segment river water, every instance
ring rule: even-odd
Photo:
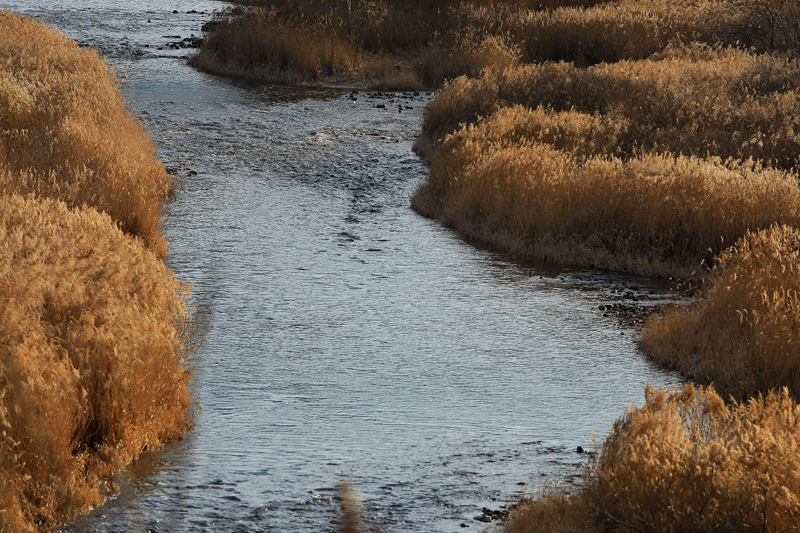
[[[71,531],[329,531],[337,515],[336,484],[352,479],[364,502],[364,518],[387,532],[452,532],[486,527],[474,519],[484,506],[495,510],[545,480],[567,480],[584,460],[575,447],[587,447],[595,433],[602,438],[629,404],[642,401],[646,383],[669,386],[681,379],[648,363],[635,346],[635,331],[597,309],[635,283],[638,295],[665,289],[655,281],[523,262],[484,249],[410,210],[408,200],[427,172],[411,149],[429,95],[350,99],[349,91],[274,87],[211,76],[185,66],[186,51],[165,46],[195,34],[221,2],[180,0],[78,1],[0,1],[0,6],[45,20],[85,46],[93,46],[128,75],[124,88],[132,110],[151,132],[160,157],[182,177],[167,226],[171,250],[167,261],[181,279],[194,284],[193,299],[208,335],[195,360],[196,430],[181,442],[142,457],[119,477],[120,495],[67,527]]]

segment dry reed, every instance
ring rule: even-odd
[[[337,491],[340,502],[340,516],[337,530],[341,533],[358,533],[362,531],[361,516],[361,504],[355,487],[350,481],[345,481],[337,485]]]
[[[0,195],[0,280],[0,346],[0,525],[1,531],[27,531],[33,526],[43,529],[72,518],[75,513],[100,503],[103,478],[116,471],[140,453],[182,436],[191,427],[187,359],[192,350],[188,335],[189,315],[183,301],[187,291],[152,251],[145,249],[138,240],[121,232],[108,216],[89,208],[69,210],[62,201]]]
[[[786,169],[794,167],[800,159],[800,132],[797,119],[800,111],[800,62],[785,56],[754,54],[733,49],[694,45],[669,48],[645,61],[625,61],[583,69],[567,63],[552,63],[489,71],[474,79],[462,77],[446,86],[427,110],[418,148],[427,158],[445,136],[458,130],[461,124],[476,123],[480,117],[489,117],[503,107],[518,105],[531,108],[544,107],[557,111],[575,111],[602,115],[621,132],[612,153],[626,158],[651,150],[703,157],[707,155],[745,160],[751,158]]]
[[[744,399],[775,388],[787,387],[793,397],[800,398],[800,246],[800,232],[796,227],[777,226],[758,232],[749,232],[732,247],[720,255],[718,264],[706,281],[703,298],[690,307],[672,307],[662,315],[653,317],[646,323],[640,343],[647,354],[660,363],[680,370],[683,374],[700,383],[712,383],[724,395]]]
[[[368,75],[376,62],[391,60],[406,65],[406,78],[413,74],[418,83],[433,87],[461,75],[476,76],[489,60],[480,50],[486,39],[500,42],[524,63],[567,60],[580,65],[641,59],[663,50],[668,45],[696,43],[756,46],[760,50],[799,50],[796,26],[800,16],[793,8],[763,7],[783,0],[744,1],[714,0],[670,2],[659,0],[620,0],[615,2],[464,0],[441,0],[436,2],[372,0],[320,0],[293,3],[287,0],[243,0],[238,3],[256,7],[237,7],[219,12],[207,29],[207,44],[191,62],[207,70],[271,80],[306,81],[347,73],[349,82],[364,81],[375,83]],[[323,69],[318,58],[323,55],[328,59]]]
[[[573,111],[560,113],[514,107],[500,110],[490,118],[447,137],[432,160],[429,180],[416,194],[411,205],[422,214],[435,217],[470,236],[519,254],[574,264],[620,269],[661,276],[686,276],[746,232],[779,223],[796,224],[800,221],[800,189],[794,174],[749,163],[743,164],[693,157],[650,154],[624,159],[614,156],[627,133],[624,123]]]
[[[275,11],[256,8],[251,10],[234,9],[219,15],[199,54],[190,58],[190,64],[202,69],[230,75],[248,76],[273,81],[296,83],[355,70],[361,62],[361,51],[351,44],[326,28],[323,20],[292,22],[280,20]]]
[[[183,436],[191,425],[188,359],[192,352],[192,318],[184,303],[189,291],[161,261],[167,250],[161,231],[162,204],[172,190],[172,183],[144,131],[126,109],[115,76],[92,50],[81,49],[58,32],[6,11],[0,11],[0,532],[47,530],[100,503],[110,489],[107,478],[141,453]]]
[[[148,246],[163,256],[167,251],[161,231],[162,204],[172,192],[173,181],[155,155],[150,139],[127,109],[119,90],[119,77],[105,65],[94,50],[79,47],[60,33],[8,11],[0,11],[0,172],[0,193],[33,193],[39,196],[59,198],[71,206],[89,205],[107,213],[125,232],[142,237]]]
[[[583,484],[573,496],[557,491],[540,498],[523,501],[515,510],[505,528],[506,533],[619,531],[664,532],[705,532],[709,531],[776,532],[797,529],[800,518],[800,464],[796,460],[800,438],[800,408],[785,391],[727,406],[716,392],[687,386],[681,391],[666,392],[647,387],[645,406],[631,409],[617,422],[590,465]]]

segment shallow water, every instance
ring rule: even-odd
[[[128,75],[124,87],[133,111],[148,126],[162,160],[180,173],[182,182],[167,225],[171,249],[168,262],[182,280],[194,283],[194,300],[209,335],[198,353],[194,386],[200,405],[196,430],[183,441],[143,457],[119,477],[121,495],[68,527],[75,531],[330,531],[337,509],[333,487],[345,478],[355,481],[364,502],[366,518],[386,531],[463,531],[461,524],[483,528],[473,517],[507,503],[533,479],[561,479],[585,458],[573,450],[605,435],[629,403],[642,402],[645,383],[669,385],[681,379],[648,363],[634,345],[635,332],[597,308],[611,301],[611,288],[638,285],[638,294],[664,290],[656,281],[521,262],[486,250],[410,210],[408,200],[427,172],[411,149],[428,96],[350,99],[349,91],[297,89],[248,83],[202,74],[184,65],[187,52],[163,47],[198,31],[220,2],[139,0],[128,2],[50,2],[27,0],[0,4],[50,22],[80,43],[96,47]]]

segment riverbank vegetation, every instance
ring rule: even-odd
[[[747,3],[718,0],[695,2],[666,2],[650,0],[445,0],[422,2],[418,0],[319,0],[298,3],[287,0],[236,0],[236,6],[219,12],[205,27],[205,44],[190,63],[208,71],[272,81],[364,85],[384,89],[432,88],[461,75],[477,76],[486,67],[497,68],[518,62],[522,64],[549,61],[568,61],[580,66],[646,58],[672,43],[738,44],[766,49],[792,49],[800,40],[800,30],[791,22],[799,10],[792,2],[775,9],[773,2]]]
[[[167,249],[161,229],[163,203],[172,191],[172,181],[159,161],[145,132],[124,106],[117,77],[92,50],[82,49],[54,30],[6,11],[0,11],[0,306],[0,532],[47,530],[102,502],[113,490],[108,478],[141,453],[183,436],[191,428],[190,359],[193,350],[191,314],[185,303],[189,288],[179,282],[162,261]]]
[[[775,392],[741,403],[726,404],[713,389],[697,389],[689,384],[681,390],[669,392],[648,388],[644,407],[630,409],[618,420],[587,470],[582,484],[569,495],[561,489],[521,501],[503,529],[508,533],[576,533],[636,531],[658,533],[697,531],[777,532],[796,529],[800,518],[800,464],[797,459],[800,430],[800,407],[785,391]]]
[[[462,232],[513,251],[550,260],[667,276],[687,276],[748,231],[780,224],[797,224],[800,208],[796,169],[800,156],[798,79],[800,64],[793,58],[699,45],[670,48],[649,58],[583,68],[564,63],[551,63],[485,72],[478,78],[460,78],[447,85],[429,107],[416,149],[430,161],[430,179],[415,195],[412,205],[423,214],[439,218]]]
[[[672,307],[646,321],[640,345],[656,361],[716,390],[648,391],[645,407],[629,410],[598,449],[577,489],[558,489],[521,502],[504,528],[508,531],[679,531],[736,530],[782,531],[797,527],[800,496],[794,445],[798,430],[798,305],[800,118],[800,38],[800,10],[795,2],[728,2],[724,13],[713,2],[674,5],[674,15],[685,8],[706,25],[683,26],[679,37],[659,41],[657,27],[672,28],[672,24],[649,25],[658,2],[617,2],[569,10],[581,22],[580,44],[593,43],[580,54],[569,29],[549,35],[550,56],[536,56],[516,45],[514,62],[448,81],[429,106],[416,150],[430,164],[430,175],[411,201],[414,208],[490,245],[528,257],[693,280],[702,289],[692,304]],[[626,11],[606,25],[603,37],[589,30],[596,14],[615,9]],[[636,40],[625,29],[640,26]]]
[[[125,232],[142,238],[149,248],[162,256],[167,252],[161,229],[163,217],[162,203],[172,192],[173,180],[156,156],[149,138],[127,109],[119,88],[119,79],[92,49],[79,47],[56,32],[42,29],[39,25],[4,11],[0,20],[3,38],[0,44],[0,132],[2,136],[0,186],[2,192],[58,198],[71,207],[90,206],[107,213]]]

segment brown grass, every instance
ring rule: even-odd
[[[136,239],[121,232],[108,216],[89,208],[70,210],[63,202],[0,195],[0,280],[0,328],[0,531],[23,531],[69,520],[76,512],[101,503],[102,479],[125,465],[143,451],[160,447],[162,443],[182,437],[191,426],[187,360],[192,348],[187,335],[189,316],[182,300],[187,291],[152,251],[145,249]]]
[[[192,319],[184,303],[188,290],[161,261],[167,250],[161,231],[162,205],[173,187],[145,132],[125,108],[115,77],[93,51],[82,49],[55,31],[5,11],[0,11],[0,532],[47,530],[102,502],[110,489],[106,479],[141,453],[183,436],[191,426],[188,359],[192,352]]]
[[[660,316],[652,317],[645,326],[640,344],[648,355],[662,364],[675,368],[699,383],[712,383],[724,395],[744,399],[775,388],[787,387],[792,397],[800,397],[800,276],[800,231],[795,227],[777,226],[758,232],[749,232],[732,247],[720,255],[719,262],[707,281],[702,299],[690,307],[672,307]]]
[[[191,58],[189,63],[205,70],[231,75],[247,76],[273,81],[296,83],[349,72],[356,69],[361,63],[362,51],[326,28],[324,20],[316,20],[293,23],[281,20],[275,12],[257,8],[250,10],[235,9],[218,16],[213,30],[204,43],[202,53]]]
[[[613,157],[626,133],[625,127],[612,120],[576,112],[555,112],[514,107],[500,110],[490,118],[447,137],[432,160],[429,180],[415,195],[412,204],[417,211],[439,219],[469,236],[519,254],[574,264],[611,268],[663,276],[687,276],[744,233],[776,223],[800,223],[800,188],[795,174],[748,164],[651,153],[627,159]]]
[[[584,68],[565,63],[552,63],[486,72],[479,78],[459,78],[446,86],[427,110],[418,148],[426,157],[447,134],[456,132],[462,124],[476,123],[480,117],[489,117],[503,107],[518,105],[534,109],[541,106],[557,111],[576,111],[603,116],[618,132],[613,145],[599,146],[597,152],[629,157],[651,150],[688,155],[741,159],[751,158],[786,169],[794,167],[800,159],[797,118],[800,114],[800,62],[784,56],[760,55],[728,48],[718,49],[696,45],[669,49],[646,60],[627,61]]]
[[[614,426],[586,474],[584,484],[573,496],[557,491],[540,498],[523,501],[513,513],[505,529],[506,533],[619,531],[662,532],[705,532],[709,531],[776,532],[797,529],[800,518],[800,463],[796,460],[800,438],[800,408],[785,391],[727,406],[712,389],[704,390],[688,385],[681,391],[666,392],[648,387],[644,407],[630,409]]]
[[[294,3],[287,0],[244,0],[238,3],[258,7],[238,7],[221,11],[206,28],[208,42],[191,62],[207,70],[263,79],[296,82],[317,81],[346,74],[351,83],[358,78],[367,83],[373,81],[363,73],[376,61],[384,61],[387,55],[410,58],[416,78],[425,86],[435,87],[460,75],[476,76],[489,63],[480,50],[486,39],[501,43],[525,64],[550,61],[569,61],[581,66],[607,62],[644,59],[670,45],[697,43],[753,46],[762,51],[800,50],[797,25],[800,15],[796,8],[776,5],[787,0],[715,0],[668,2],[661,0],[619,0],[614,2],[580,1],[443,0],[435,2],[372,0],[318,0]]]
[[[0,193],[34,193],[39,196],[59,198],[71,206],[89,205],[107,213],[125,232],[142,237],[149,247],[162,256],[167,252],[161,231],[162,204],[172,192],[173,181],[155,155],[150,139],[127,109],[119,90],[119,79],[91,49],[82,49],[62,35],[31,20],[0,10]]]

